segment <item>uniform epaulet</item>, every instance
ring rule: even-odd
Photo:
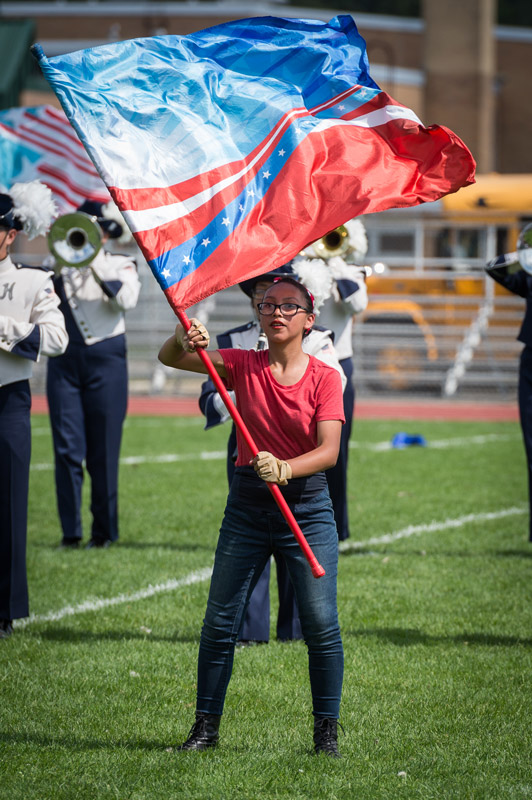
[[[129,254],[118,252],[109,252],[108,255],[117,256],[119,256],[123,258],[127,258],[129,260],[137,266],[137,262],[135,257],[134,257]]]
[[[240,333],[251,329],[255,324],[253,321],[248,322],[248,323],[241,325],[229,330],[225,331],[223,335],[225,336],[229,336],[236,333]]]
[[[311,330],[324,333],[328,333],[333,343],[334,343],[335,336],[333,331],[328,328],[314,324]]]
[[[40,265],[29,265],[17,263],[13,263],[16,269],[31,269],[38,270],[46,272],[53,272],[52,268]]]

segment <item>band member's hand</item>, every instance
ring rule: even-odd
[[[257,455],[251,462],[256,472],[260,478],[269,483],[276,483],[282,485],[286,485],[292,476],[292,470],[288,462],[278,459],[272,454],[267,451],[260,451]]]
[[[210,341],[210,336],[205,326],[197,318],[192,318],[189,330],[185,332],[181,324],[177,324],[175,333],[178,343],[182,346],[184,350],[191,353],[196,351],[197,348],[207,348]]]

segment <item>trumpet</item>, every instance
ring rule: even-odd
[[[48,234],[48,246],[57,263],[63,266],[81,268],[91,263],[102,247],[103,232],[95,217],[81,212],[62,215],[53,223]]]

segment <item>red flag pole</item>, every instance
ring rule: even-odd
[[[278,484],[268,483],[269,488],[277,504],[300,546],[310,566],[314,578],[322,577],[325,573],[324,568],[319,564],[279,488]],[[239,412],[232,401],[230,396],[215,368],[203,349],[199,348],[196,351],[202,360],[207,370],[235,423],[239,429],[251,451],[255,456],[259,452]],[[191,323],[185,312],[177,310],[176,313],[185,330],[189,330]]]

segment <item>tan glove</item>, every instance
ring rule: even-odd
[[[179,324],[176,328],[176,338],[178,342],[186,352],[194,353],[197,347],[204,349],[208,347],[210,340],[209,334],[205,326],[196,318],[190,319],[191,325],[189,331],[185,332],[183,326]]]
[[[292,469],[288,462],[278,459],[272,454],[267,451],[260,451],[252,462],[255,470],[261,479],[267,482],[274,483],[281,485],[287,485],[288,481],[292,476]]]

